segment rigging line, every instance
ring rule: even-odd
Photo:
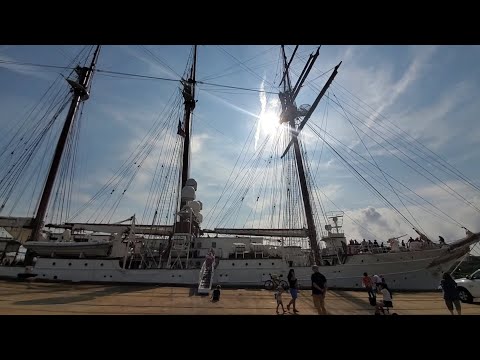
[[[161,180],[166,179],[163,183],[163,188],[170,186],[169,180],[171,176],[173,164],[173,160],[175,157],[179,141],[177,134],[173,134],[173,128],[176,124],[177,118],[179,117],[179,113],[177,113],[171,117],[169,128],[162,129],[162,134],[167,130],[167,134],[172,133],[168,138],[168,143],[163,142],[160,150],[160,154],[163,154],[163,149],[166,148],[167,153],[167,158],[169,158],[172,163],[170,164],[162,164],[160,174],[157,176],[159,162],[161,157],[160,155],[157,164],[156,175],[152,179],[152,187],[149,194],[149,199],[145,207],[146,213],[146,218],[148,218],[151,211],[153,211],[154,204],[157,203],[155,211],[158,213],[159,205],[163,198],[163,190],[160,190]],[[172,150],[172,142],[174,142],[174,146]],[[166,171],[167,172],[165,176],[162,174]],[[180,107],[180,102],[176,105]],[[163,214],[163,206],[161,212]]]
[[[271,177],[275,179],[280,179],[280,181],[273,181],[273,186],[271,187],[270,196],[272,213],[271,214],[270,227],[273,227],[273,220],[275,215],[276,207],[278,203],[279,198],[277,194],[280,192],[280,202],[281,200],[281,188],[282,178],[281,169],[279,166],[279,158],[280,160],[279,154],[282,136],[283,129],[281,128],[277,130],[278,134],[278,139],[274,148],[272,149],[271,156],[273,163],[271,167]]]
[[[263,51],[262,51],[256,55],[242,62],[242,64],[244,64],[256,58],[257,58],[266,53],[277,47],[277,45],[275,45]],[[236,66],[238,66],[235,64],[233,65],[231,65],[223,70],[222,71],[222,72],[212,74],[205,77],[200,80],[205,80],[210,79],[214,77],[219,77],[224,75],[218,75],[219,73],[226,72],[226,71],[231,69]]]
[[[438,164],[445,169],[449,171],[449,173],[442,169],[437,166],[436,167],[440,170],[450,175],[450,173],[459,178],[466,184],[473,188],[477,191],[480,191],[480,187],[471,182],[457,170],[456,172],[449,168],[439,161],[427,153],[421,148],[411,141],[405,140],[405,137],[395,130],[388,127],[383,124],[379,121],[375,122],[375,124],[383,128],[395,137],[396,135],[398,141],[409,145],[404,147],[417,156],[419,156],[422,160],[429,161],[427,158],[433,161]],[[356,109],[354,110],[357,111],[365,117],[371,117],[375,114],[371,113],[370,112],[370,116],[359,111]],[[412,147],[427,157],[426,158],[415,152]],[[363,108],[364,107],[353,100],[353,102]],[[347,103],[345,104],[353,109],[353,106]],[[365,125],[370,129],[372,127],[369,125]]]
[[[0,157],[7,148],[8,148],[13,140],[18,134],[26,123],[37,107],[41,104],[43,99],[49,92],[60,78],[57,77],[42,95],[39,100],[27,113],[26,119],[22,122],[21,126],[17,129],[16,133],[11,137],[11,139],[8,144],[7,143],[1,151],[0,149]],[[14,127],[12,127],[5,136],[6,138],[10,132],[13,131]]]
[[[83,101],[81,104],[79,117],[75,125],[75,134],[73,142],[73,157],[71,161],[70,170],[69,197],[68,195],[67,211],[65,217],[66,220],[69,217],[71,209],[72,199],[72,191],[73,193],[75,183],[74,182],[77,170],[77,157],[80,139],[81,130],[81,126],[84,121],[84,112],[83,114],[85,104]]]
[[[175,210],[179,207],[178,203],[180,199],[180,194],[179,187],[176,185],[181,183],[181,175],[180,171],[173,171],[172,169],[171,174],[172,172],[170,183],[171,191],[167,191],[166,193],[170,193],[170,198],[168,202],[167,211],[165,215],[165,223],[175,223]],[[182,157],[181,146],[180,140],[178,143],[179,145],[176,152],[176,163],[180,163]],[[164,211],[162,207],[161,214],[163,216]],[[172,213],[171,209],[175,209]],[[161,222],[159,219],[159,225]]]
[[[262,77],[256,73],[247,66],[242,64],[241,63],[236,57],[231,54],[221,46],[218,46],[221,50],[234,59],[239,65],[243,67],[252,74],[258,78],[263,81],[264,80],[263,77]],[[265,80],[269,85],[273,87],[274,85],[266,80]]]
[[[304,153],[306,172],[307,186],[311,195],[312,205],[316,222],[321,230],[321,233],[323,233],[323,229],[321,225],[322,224],[320,215],[324,216],[322,220],[325,220],[325,224],[329,224],[326,215],[326,211],[320,196],[318,195],[317,188],[316,184],[312,180],[311,172],[311,168],[308,161],[307,151],[306,151],[304,146],[301,143],[302,152]],[[319,213],[317,203],[315,200],[315,196],[317,199],[321,214]]]
[[[381,169],[371,153],[363,140],[360,136],[357,130],[351,121],[343,107],[333,91],[332,92],[333,96],[337,99],[338,103],[343,111],[345,115],[346,118],[354,130],[357,136],[375,164],[376,168],[377,167],[388,184],[397,197],[414,221],[418,226],[422,232],[426,234],[426,233],[418,222],[417,220],[411,213],[406,206],[385,175],[382,169]]]
[[[320,152],[320,157],[319,155],[318,164],[315,173],[312,173],[310,169],[310,176],[312,176],[311,180],[314,185],[316,184],[317,175],[320,168],[321,161],[323,153],[324,146],[324,142],[322,141]],[[328,116],[328,98],[326,104],[325,102],[324,114],[320,128],[321,130],[323,127],[323,125],[325,125],[325,129],[326,131]],[[326,214],[323,214],[326,223],[328,223],[328,221],[326,217]],[[315,156],[315,150],[314,153],[312,157],[314,158]],[[322,206],[321,200],[320,197],[318,197]],[[319,140],[321,140],[320,137]]]
[[[303,86],[309,86],[314,81],[328,73],[332,70],[333,70],[335,66],[326,71],[324,71],[318,68],[314,65],[313,66],[311,70],[314,71],[316,70],[322,72],[320,75],[311,80],[304,84],[306,85]],[[297,54],[297,56],[300,60],[307,61],[308,61],[307,57],[303,55]],[[310,53],[315,50],[313,49],[309,49],[304,52],[310,52]],[[292,66],[291,68],[292,72],[295,72]],[[290,46],[286,46],[290,49],[291,51],[291,47]],[[296,73],[294,74],[298,76],[298,73]],[[317,91],[319,90],[318,88]]]
[[[230,143],[234,145],[238,145],[240,144],[233,140],[228,136],[224,133],[219,130],[214,126],[204,117],[198,114],[196,114],[196,119],[197,119],[201,120],[204,125],[206,125],[217,132],[230,142]]]
[[[165,66],[176,75],[179,77],[182,77],[171,67],[159,56],[155,54],[149,49],[146,46],[142,45],[138,45],[142,48],[147,52],[158,62],[162,65]]]
[[[169,136],[167,142],[163,141],[159,150],[159,154],[156,166],[155,173],[153,177],[151,187],[144,211],[143,219],[147,220],[153,210],[154,205],[156,201],[156,195],[160,187],[160,179],[162,179],[165,168],[165,164],[161,164],[157,184],[155,181],[159,167],[162,154],[164,150],[168,152],[169,149],[171,149],[173,140],[176,140],[176,134],[172,136]],[[180,118],[180,112],[179,107],[181,106],[180,95],[181,94],[177,94],[177,101],[175,105],[172,109],[171,121],[174,124],[170,124],[170,126],[175,125],[174,123]],[[169,131],[165,127],[161,132]],[[175,147],[172,153],[174,156]]]
[[[316,195],[319,203],[322,214],[326,224],[328,224],[328,222],[322,201],[317,192],[317,187],[315,182],[311,175],[312,174],[310,164],[308,160],[308,157],[307,152],[302,142],[301,141],[300,145],[304,154],[306,168],[307,170],[307,177],[308,185],[310,192],[312,192],[312,188],[314,189],[313,193]],[[316,207],[316,205],[314,201],[311,202],[315,205],[313,206]],[[320,215],[318,215],[319,219],[320,219]],[[319,222],[321,224],[320,220]],[[323,228],[322,231],[323,233]]]
[[[169,212],[173,209],[173,214],[175,214],[179,204],[175,205],[175,208],[173,208],[173,194],[180,191],[177,185],[180,183],[180,177],[181,171],[179,166],[177,165],[181,163],[182,150],[181,152],[183,142],[177,134],[173,135],[173,132],[166,150],[170,154],[166,157],[170,159],[170,163],[162,165],[162,168],[155,185],[153,192],[150,213],[154,210],[154,215],[152,219],[152,226],[160,223],[163,218],[164,211],[167,211],[165,218],[167,219],[169,215],[173,215]],[[166,208],[167,197],[170,192],[169,206]],[[174,120],[180,116],[180,108]]]
[[[343,160],[345,164],[349,167],[365,181],[374,191],[377,194],[399,214],[405,219],[407,223],[414,227],[414,226],[393,204],[387,199],[363,176],[351,165],[345,160],[343,156],[336,151],[324,138],[323,140],[328,147]],[[308,124],[307,124],[313,132],[314,132],[319,136],[321,136],[313,127]]]
[[[249,92],[245,92],[245,90],[240,90],[236,91],[228,89],[223,89],[219,88],[213,89],[212,88],[208,89],[202,88],[199,85],[198,89],[202,89],[203,91],[207,91],[211,93],[221,94],[234,95],[244,95],[257,96],[257,93],[265,92],[266,91],[261,91],[253,90]]]
[[[5,205],[12,193],[22,174],[23,174],[26,167],[30,161],[35,150],[43,140],[45,135],[53,124],[57,118],[64,109],[68,104],[70,100],[68,98],[62,107],[58,110],[50,121],[42,131],[34,140],[33,138],[33,143],[29,144],[16,161],[16,163],[12,165],[11,169],[7,174],[2,180],[7,180],[4,184],[3,195],[0,196],[6,196],[4,202],[0,208],[0,210],[4,208]],[[16,167],[18,164],[18,168]]]
[[[312,83],[316,80],[320,78],[321,77],[322,77],[331,71],[336,67],[334,65],[333,67],[329,69],[313,79],[307,82],[305,85],[308,85]]]
[[[237,204],[235,203],[241,203],[247,194],[249,189],[248,185],[255,179],[255,174],[250,174],[252,170],[247,170],[244,174],[240,179],[239,183],[235,186],[226,202],[213,221],[213,223],[216,223],[218,218],[225,207],[232,197],[237,190],[239,193],[232,202],[232,203],[228,210],[233,209]],[[257,165],[260,161],[264,150],[270,138],[270,135],[266,137],[256,154],[254,153],[249,161],[245,163],[244,168],[239,171],[241,171],[247,166],[248,162],[253,161],[252,167],[257,171],[258,171]],[[227,221],[229,216],[230,211],[226,211],[224,215],[219,222],[219,225]],[[241,187],[243,184],[243,188]]]
[[[153,76],[145,75],[130,73],[103,70],[101,69],[96,69],[96,71],[100,73],[113,74],[142,78],[147,79],[158,80],[178,82],[182,80]],[[198,84],[210,86],[216,86],[224,88],[233,89],[263,93],[278,94],[278,92],[268,91],[263,90],[259,89],[253,89],[249,88],[232,86],[228,85],[199,81],[195,82]]]
[[[239,73],[246,70],[241,68],[236,70],[228,72],[218,76],[200,79],[200,81],[210,81],[216,79],[234,75]],[[277,60],[272,60],[267,62],[253,66],[250,68],[253,70],[261,69],[274,64]],[[270,69],[269,66],[268,69]]]
[[[418,166],[443,184],[455,194],[458,196],[457,201],[459,196],[463,201],[473,208],[478,212],[480,212],[480,209],[466,199],[442,180],[433,174],[427,169],[413,159],[408,155],[403,152],[403,151],[393,144],[389,142],[381,135],[376,132],[372,128],[368,128],[373,132],[393,147]],[[368,134],[357,126],[355,125],[359,130],[374,141],[380,146],[381,146],[394,156],[396,157],[408,166],[437,186],[444,191],[448,192],[452,197],[453,195],[444,188],[437,184],[436,184],[429,178],[421,172],[414,168],[399,157],[390,150],[385,147],[381,144],[373,137]],[[356,120],[365,125],[362,121],[358,119],[355,115],[349,112]],[[340,105],[333,100],[331,101],[337,105]],[[344,115],[339,112],[342,116]]]
[[[105,70],[99,69],[94,70],[99,73],[112,74],[129,76],[134,77],[149,79],[158,80],[168,81],[179,82],[182,80],[180,79],[176,79],[161,77],[156,76],[144,75],[139,74],[122,72]]]
[[[155,203],[155,213],[161,215],[156,218],[160,221],[163,216],[165,201],[164,199],[167,195],[167,187],[175,187],[175,183],[177,182],[179,172],[175,170],[174,164],[178,163],[181,150],[183,143],[178,136],[175,138],[171,137],[169,141],[169,145],[174,142],[172,151],[171,149],[170,163],[165,166],[162,165],[162,169],[161,174],[158,178],[157,184],[153,201],[152,202],[152,211]],[[167,171],[166,175],[162,175],[164,171]],[[152,225],[154,225],[154,219],[152,219]],[[160,204],[162,204],[162,208],[160,210]],[[162,183],[161,180],[165,180]],[[171,190],[170,193],[174,193]],[[173,146],[168,146],[170,148]],[[174,177],[177,176],[177,179]]]
[[[246,155],[246,147],[249,142],[249,138],[253,135],[254,130],[256,126],[256,123],[254,122],[249,134],[240,152],[239,156],[238,156],[232,169],[221,193],[218,199],[212,208],[207,212],[206,217],[208,219],[210,219],[209,215],[212,214],[212,217],[217,206],[221,200],[226,191],[229,182],[236,168],[238,163],[241,158],[244,151],[245,149],[245,157]],[[207,224],[205,225],[210,225],[210,220],[207,220]],[[253,141],[253,136],[252,139]]]
[[[349,216],[346,212],[343,213],[351,220],[363,229],[372,235],[376,238],[380,239],[382,237],[379,237],[363,226],[357,221],[353,218]],[[336,204],[319,188],[318,187],[318,191],[320,191],[326,199],[330,201],[339,211],[342,211],[340,207]]]
[[[22,140],[16,147],[14,151],[12,151],[11,155],[6,161],[4,165],[5,171],[9,170],[0,181],[0,185],[6,181],[8,181],[7,179],[13,177],[18,167],[22,173],[23,160],[24,161],[26,156],[31,156],[30,152],[35,150],[39,142],[39,137],[41,138],[45,132],[49,129],[52,124],[52,120],[51,119],[42,131],[41,129],[40,135],[35,136],[34,132],[29,138],[24,141]],[[19,148],[21,145],[22,149]]]
[[[96,75],[99,76],[101,76],[111,78],[119,79],[132,80],[132,75],[120,75],[108,74],[100,73]],[[146,78],[136,76],[139,78],[135,80],[143,80],[147,81],[154,80],[168,80],[166,79],[153,79],[148,77]],[[171,81],[177,81],[179,80],[171,79]]]
[[[262,201],[260,215],[258,222],[259,223],[258,227],[262,226],[261,225],[266,196],[267,189],[267,185],[266,180],[267,180],[272,169],[271,165],[273,157],[275,152],[278,148],[278,141],[280,138],[280,132],[276,132],[277,141],[273,140],[271,145],[270,156],[265,159],[266,165],[266,171],[263,172],[262,180],[260,186],[258,193],[257,202],[261,197]]]
[[[9,64],[23,66],[46,67],[44,68],[68,69],[71,70],[74,70],[75,68],[76,67],[64,66],[55,65],[37,64],[33,63],[21,62],[5,60],[0,60],[0,64]]]
[[[219,216],[234,194],[237,193],[229,208],[225,211],[225,215],[220,219],[219,224],[226,223],[233,213],[232,209],[235,209],[241,206],[247,194],[251,187],[251,184],[255,178],[255,174],[250,174],[251,170],[247,170],[244,174],[240,179],[238,183],[232,191],[231,194],[218,214],[217,214],[213,223],[217,222]],[[263,152],[268,142],[268,138],[264,142],[256,155],[252,156],[253,160],[252,168],[256,171],[258,170],[257,165],[261,160]],[[246,163],[244,168],[246,167],[247,163]]]
[[[458,176],[463,179],[478,190],[480,190],[480,188],[464,175],[456,168],[440,156],[428,148],[423,143],[416,139],[406,131],[402,129],[384,115],[380,113],[367,103],[352,93],[338,82],[339,81],[334,81],[338,86],[342,88],[354,98],[358,99],[361,102],[370,108],[374,112],[370,114],[377,117],[380,116],[390,124],[396,128],[402,133],[414,141],[409,142],[411,144],[435,161],[444,167],[448,169],[447,167],[436,159],[428,155],[416,145],[413,143],[418,143],[422,147],[441,160],[451,168],[450,170]],[[360,106],[365,109],[362,105],[353,100],[354,103]],[[453,168],[456,172],[452,171]]]
[[[107,193],[107,189],[120,177],[127,167],[131,166],[131,162],[132,164],[138,156],[137,152],[141,151],[142,147],[144,147],[143,143],[148,140],[152,133],[156,133],[155,132],[156,127],[162,125],[157,123],[162,115],[166,112],[170,104],[174,102],[175,100],[179,101],[179,97],[174,98],[176,94],[178,95],[177,91],[172,93],[172,94],[163,109],[159,114],[157,118],[154,122],[149,130],[143,137],[129,156],[122,164],[112,177],[108,181],[107,183],[103,185],[101,189],[72,216],[71,221],[78,216],[91,205],[99,197],[104,195],[101,194]]]
[[[55,103],[60,97],[62,90],[65,94],[65,90],[63,87],[57,91],[54,96],[52,89],[59,79],[59,76],[56,79],[43,94],[39,100],[36,104],[28,113],[26,117],[15,132],[15,134],[11,137],[9,142],[4,146],[0,152],[0,157],[5,153],[12,144],[16,138],[20,137],[20,142],[24,140],[22,139],[30,133],[30,137],[32,137],[37,127],[40,126],[40,122],[44,120],[48,115],[59,103]],[[42,103],[45,97],[50,98],[53,97],[51,101],[52,104],[46,109],[44,114],[35,124],[35,115],[30,123],[33,123],[34,129],[24,129],[22,134],[22,129],[26,126],[30,125],[28,121],[32,116],[36,109],[40,106],[38,113],[40,113],[44,110],[47,105],[47,99]],[[13,152],[21,145],[18,142],[14,147]],[[13,127],[7,132],[13,132],[15,124]]]
[[[440,212],[446,216],[459,226],[463,228],[463,225],[459,223],[459,222],[449,215],[421,196],[404,184],[390,175],[386,172],[385,173],[388,177],[396,182],[408,190]],[[324,132],[323,133],[327,135],[331,138],[338,143],[364,160],[368,163],[373,166],[373,164],[366,158],[362,155],[357,152],[353,149],[336,138],[325,130],[319,129]],[[311,123],[314,125],[318,127],[315,123]]]
[[[269,91],[258,89],[254,89],[242,87],[233,86],[220,84],[212,83],[207,82],[197,81],[197,83],[202,85],[217,86],[225,88],[242,90],[255,92],[262,93],[273,94],[278,95],[278,92]]]
[[[276,213],[278,209],[277,207],[279,198],[280,197],[276,196],[279,191],[279,184],[280,184],[282,180],[281,179],[277,174],[279,174],[278,160],[279,156],[278,157],[279,148],[277,147],[275,152],[273,155],[272,175],[270,176],[280,179],[280,181],[275,181],[272,186],[270,190],[271,208],[272,210],[270,218],[270,227],[273,228],[274,226],[274,221]]]
[[[148,145],[150,145],[146,149],[144,153],[141,154],[141,158],[139,157],[135,164],[140,163],[134,167],[133,174],[129,174],[130,178],[127,183],[123,187],[124,189],[118,198],[112,206],[115,206],[109,210],[112,212],[108,221],[110,221],[124,196],[124,195],[137,175],[139,170],[154,148],[156,144],[161,133],[159,133]],[[106,220],[108,213],[102,218]],[[127,173],[123,179],[127,180]],[[117,185],[120,186],[120,184]],[[143,152],[143,148],[142,151]]]
[[[273,156],[277,147],[278,142],[273,141],[272,143],[272,147],[270,152],[270,156],[265,160],[266,164],[266,171],[263,172],[262,180],[261,182],[257,200],[258,201],[261,197],[262,201],[260,212],[260,216],[258,220],[258,228],[261,227],[262,219],[265,203],[267,188],[266,184],[267,186],[266,180],[268,179],[270,171],[271,171],[272,167],[270,166],[272,162]],[[279,136],[278,133],[277,131],[277,136]]]
[[[407,194],[400,193],[408,202],[414,205],[417,205],[423,209],[430,214],[444,222],[447,222],[454,225],[458,225],[461,227],[462,225],[458,223],[455,219],[452,218],[453,222],[443,217],[429,209],[414,199],[410,198]],[[369,176],[373,177],[371,178],[388,190],[392,191],[387,185],[372,175]],[[359,162],[359,163],[365,172],[372,172],[366,166]],[[346,152],[345,156],[346,155],[350,156],[354,161],[358,161],[350,153]],[[364,158],[369,164],[373,166],[371,162]],[[363,158],[362,156],[355,152],[355,154]],[[443,213],[444,212],[433,206],[436,209]],[[395,178],[391,178],[397,182],[398,182]],[[391,177],[390,175],[386,174],[387,176]],[[404,185],[400,183],[402,186]]]
[[[321,161],[323,153],[324,147],[324,143],[322,140],[322,143],[317,168],[313,177],[314,181],[316,181],[318,173],[320,169]],[[325,103],[325,109],[324,118],[322,121],[322,125],[325,123],[324,130],[325,132],[327,127],[328,121],[328,111],[329,99],[327,96],[327,100]],[[323,120],[324,120],[326,121],[324,123]],[[322,127],[319,128],[322,129]],[[328,91],[327,94],[328,96]]]

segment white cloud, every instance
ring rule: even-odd
[[[202,134],[197,134],[196,133],[194,137],[192,137],[191,146],[191,153],[194,154],[201,154],[202,150],[206,143],[208,144],[208,142],[212,140],[211,136],[205,133],[200,133]]]

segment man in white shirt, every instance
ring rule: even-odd
[[[379,286],[382,282],[382,280],[379,275],[375,274],[373,277],[373,281],[377,292],[379,292]]]

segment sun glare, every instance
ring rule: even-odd
[[[268,111],[260,115],[259,120],[260,125],[262,130],[264,133],[269,135],[275,133],[280,124],[279,123],[279,119],[276,113],[272,111]]]

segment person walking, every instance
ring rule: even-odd
[[[288,304],[287,305],[287,311],[290,311],[290,306],[292,305],[293,306],[293,310],[294,314],[299,312],[296,308],[296,300],[298,296],[298,280],[295,275],[294,269],[290,269],[289,273],[287,277],[289,284],[289,290],[292,298]]]
[[[312,266],[313,273],[311,277],[313,302],[316,309],[319,315],[326,315],[327,313],[325,306],[325,297],[327,289],[326,282],[327,284],[327,280],[324,275],[319,272],[319,267],[316,265]]]
[[[455,311],[453,311],[454,305],[458,315],[461,315],[461,306],[459,294],[456,283],[449,273],[443,273],[443,279],[441,282],[441,287],[443,291],[443,295],[445,303],[448,309],[453,316]]]

